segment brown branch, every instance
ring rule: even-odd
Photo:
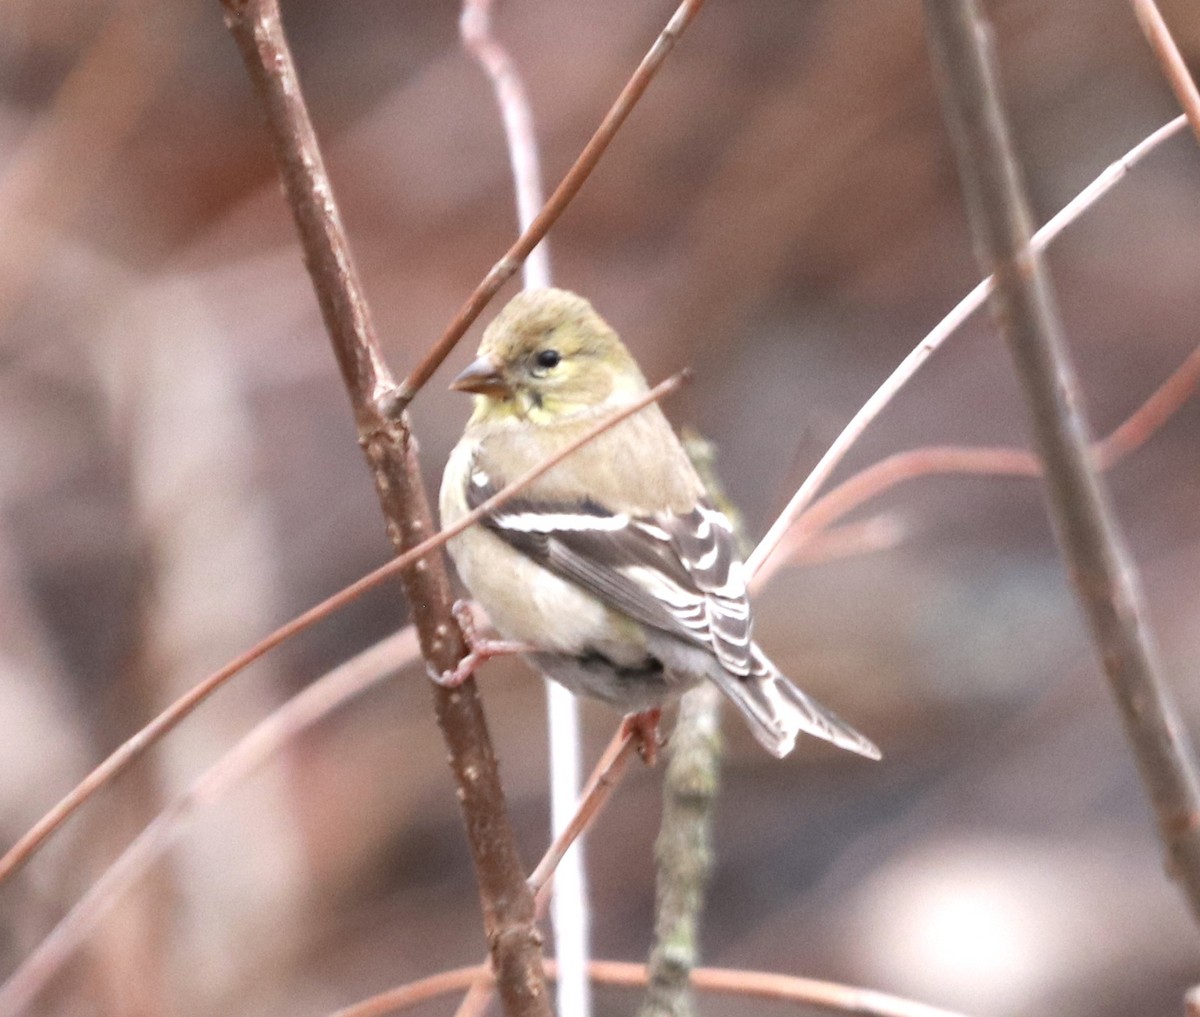
[[[837,983],[767,972],[712,968],[695,968],[691,974],[691,984],[702,992],[799,1004],[834,1013],[860,1015],[864,1017],[964,1017],[961,1013],[931,1006],[889,994]],[[337,1012],[331,1017],[381,1017],[463,989],[481,979],[488,980],[492,976],[485,964],[448,970],[388,991]],[[645,964],[598,960],[588,963],[589,976],[595,983],[619,987],[638,988],[647,985],[648,974]],[[548,977],[556,976],[554,961],[546,960]]]
[[[16,1014],[26,1009],[45,985],[122,896],[175,844],[195,810],[213,803],[242,784],[247,777],[286,744],[341,705],[418,657],[417,641],[412,627],[406,627],[338,666],[280,706],[245,735],[187,789],[164,808],[124,850],[26,958],[0,988],[0,1014]]]
[[[1163,72],[1176,96],[1198,141],[1200,141],[1200,94],[1154,0],[1131,0],[1135,15],[1162,68]]]
[[[806,553],[810,543],[853,510],[900,483],[935,474],[1036,477],[1042,475],[1041,461],[1030,451],[1014,448],[932,446],[899,452],[859,472],[818,500],[797,519],[779,555],[773,556],[755,578],[764,582],[779,568]],[[1200,386],[1200,350],[1199,346],[1137,410],[1104,439],[1092,444],[1092,453],[1098,468],[1106,471],[1143,445],[1181,408]]]
[[[909,353],[854,415],[797,490],[747,560],[749,574],[773,574],[780,565],[771,563],[771,559],[792,525],[808,507],[842,460],[868,427],[929,358],[984,304],[993,291],[994,280],[989,276],[976,285]],[[1053,240],[1114,188],[1143,158],[1186,125],[1187,119],[1181,115],[1156,130],[1111,164],[1033,235],[1032,245],[1036,251],[1045,250]]]
[[[582,791],[575,814],[555,839],[529,877],[527,882],[539,903],[546,898],[553,872],[571,845],[594,821],[625,774],[637,740],[622,725],[613,737],[598,761]]]
[[[392,543],[400,554],[418,544],[435,529],[407,420],[396,408],[396,386],[383,360],[283,32],[276,0],[223,0],[226,20],[265,112],[287,198],[299,231],[307,266],[351,401],[362,447],[372,472]],[[541,966],[540,938],[534,924],[533,901],[524,880],[491,741],[476,684],[470,679],[454,690],[432,685],[436,716],[445,741],[476,870],[486,933],[505,1011],[510,1015],[549,1017],[550,1007]],[[441,556],[423,557],[402,573],[409,607],[419,634],[423,656],[437,673],[452,670],[467,651],[462,634],[453,616],[450,584]]]
[[[408,376],[395,394],[397,407],[403,408],[408,405],[503,284],[516,273],[524,259],[548,231],[580,189],[643,93],[674,44],[699,11],[704,0],[683,0],[623,89],[580,155],[534,220],[489,272],[464,304],[424,359]]]
[[[1052,519],[1076,594],[1085,613],[1157,818],[1172,877],[1178,881],[1196,917],[1200,921],[1200,789],[1193,754],[1169,693],[1160,676],[1135,570],[1112,515],[1108,494],[1087,445],[1087,432],[1074,372],[1062,340],[1050,283],[1030,242],[1032,227],[986,41],[988,30],[975,0],[924,0],[927,32],[942,96],[945,117],[954,146],[979,262],[996,280],[993,310],[1009,347],[1028,408],[1033,437],[1044,466]]]

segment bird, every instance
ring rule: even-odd
[[[871,759],[881,758],[875,744],[787,679],[753,640],[745,571],[730,520],[714,503],[661,409],[653,403],[602,433],[447,543],[463,585],[486,612],[507,648],[522,650],[533,667],[573,692],[616,706],[640,734],[654,733],[660,709],[692,686],[710,680],[737,709],[760,744],[778,758],[789,754],[801,732]],[[442,526],[451,526],[514,479],[549,458],[599,421],[649,391],[641,370],[619,337],[585,298],[562,288],[522,290],[486,327],[477,357],[449,386],[474,396],[474,409],[446,465],[439,497]],[[443,676],[448,683],[465,677],[460,673]]]

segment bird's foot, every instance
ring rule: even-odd
[[[625,716],[622,725],[622,735],[630,735],[637,740],[639,754],[647,766],[654,766],[657,760],[658,750],[666,743],[659,730],[659,722],[661,718],[661,709],[653,708],[640,713],[632,713]]]
[[[480,634],[470,604],[463,600],[456,600],[452,608],[452,612],[462,632],[468,651],[454,669],[435,674],[430,668],[430,677],[438,684],[446,688],[456,688],[472,676],[481,664],[492,658],[514,654],[534,652],[537,648],[527,643],[486,638]]]

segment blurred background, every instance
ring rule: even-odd
[[[90,768],[181,691],[274,627],[387,559],[390,550],[248,82],[215,0],[8,0],[0,14],[0,841],[11,843]],[[704,949],[706,962],[848,981],[989,1017],[1172,1015],[1197,975],[1197,932],[1163,868],[1149,808],[1056,554],[1038,485],[1028,480],[950,477],[908,483],[858,514],[886,513],[900,535],[893,547],[786,570],[757,598],[758,637],[787,672],[880,743],[886,758],[877,766],[808,742],[784,762],[769,759],[731,718]],[[716,442],[721,475],[757,537],[860,403],[978,278],[914,1],[711,3],[688,32],[549,242],[556,282],[586,294],[627,340],[653,381],[688,363],[696,381],[666,409]],[[485,951],[472,872],[422,668],[412,665],[332,715],[193,822],[176,850],[105,919],[39,1000],[38,1013],[107,1015],[320,1014],[406,980],[479,960]],[[397,374],[411,368],[515,234],[508,159],[489,83],[458,45],[456,3],[286,0],[285,23],[387,354]],[[1095,432],[1108,433],[1195,348],[1200,317],[1200,158],[1187,131],[1164,146],[1054,247],[1049,260]],[[1008,106],[1039,222],[1177,109],[1124,0],[989,2]],[[278,702],[402,624],[406,605],[389,585],[283,647],[222,692],[58,836],[0,895],[0,960],[7,975],[140,827]],[[1110,476],[1115,500],[1143,578],[1166,672],[1193,732],[1200,726],[1200,401],[1194,400]],[[671,12],[673,3],[507,0],[496,23],[526,76],[550,185],[561,177]],[[852,453],[839,478],[893,452],[925,443],[1027,444],[1007,353],[982,315],[938,353]],[[637,766],[587,840],[596,955],[641,960],[650,942],[661,771]],[[520,665],[490,664],[482,682],[522,853],[531,865],[547,843],[546,740],[542,683]],[[469,410],[445,385],[478,342],[478,325],[412,408],[431,488]],[[1183,0],[1161,4],[1186,56],[1200,57],[1200,12]],[[589,761],[613,732],[615,715],[584,705]],[[783,1005],[704,999],[702,1014],[784,1014]],[[631,1013],[636,995],[600,989],[599,1015]],[[451,1013],[448,1000],[412,1012]]]

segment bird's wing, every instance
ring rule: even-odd
[[[588,500],[572,503],[548,503],[517,496],[483,519],[481,524],[517,550],[638,621],[710,650],[730,674],[745,677],[763,670],[752,651],[750,614],[741,560],[735,551],[733,528],[726,516],[704,500],[687,513],[665,512],[644,516],[615,512]],[[468,476],[467,503],[473,510],[502,486],[476,464]]]

